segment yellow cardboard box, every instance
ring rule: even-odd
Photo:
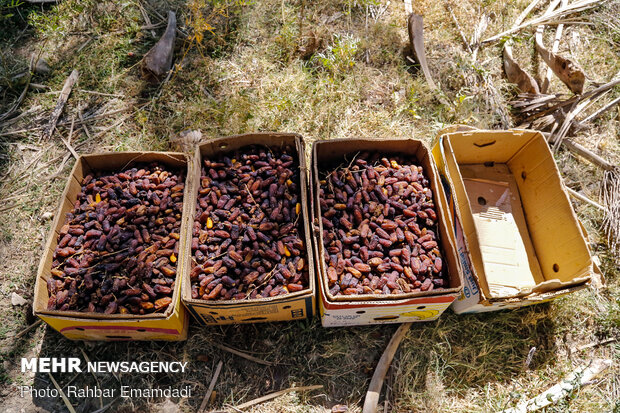
[[[198,322],[205,325],[283,321],[304,319],[313,316],[315,312],[315,278],[308,216],[307,197],[307,178],[304,140],[300,135],[294,134],[272,133],[254,133],[220,138],[198,145],[195,152],[191,194],[192,206],[189,216],[190,229],[194,220],[198,191],[200,187],[200,179],[202,160],[223,153],[229,152],[248,145],[262,145],[268,147],[279,147],[289,145],[296,148],[300,167],[300,181],[301,201],[309,275],[309,288],[304,290],[274,297],[251,299],[246,300],[210,301],[199,299],[192,299],[190,274],[191,264],[185,267],[182,295],[184,304]],[[187,255],[191,255],[191,233],[186,247]]]
[[[44,253],[41,259],[35,284],[35,293],[33,307],[33,313],[69,339],[80,340],[162,340],[177,341],[186,339],[189,317],[180,302],[183,268],[187,264],[186,249],[182,247],[187,243],[188,229],[185,221],[189,206],[194,206],[189,200],[190,174],[187,169],[190,164],[187,156],[183,153],[163,152],[114,152],[100,154],[82,155],[76,162],[66,185],[49,234]],[[183,211],[177,272],[172,302],[164,313],[146,314],[148,315],[84,313],[72,311],[47,310],[48,299],[47,280],[51,274],[51,266],[59,232],[64,223],[66,214],[71,210],[81,188],[82,179],[92,171],[100,171],[104,170],[119,171],[136,163],[154,162],[156,161],[177,168],[186,168],[186,176]]]
[[[523,130],[487,131],[453,127],[440,134],[433,152],[448,198],[454,231],[452,235],[457,248],[464,280],[463,292],[451,306],[456,313],[493,311],[508,308],[515,308],[550,300],[585,287],[595,269],[586,242],[586,236],[573,210],[560,175],[547,143],[540,132]]]
[[[328,327],[430,321],[437,319],[461,293],[462,281],[458,258],[451,234],[450,218],[446,200],[432,156],[422,142],[414,139],[359,139],[340,139],[316,142],[313,147],[312,157],[313,179],[311,189],[313,221],[316,227],[314,243],[319,289],[319,301],[322,326]],[[430,291],[393,295],[332,296],[327,285],[327,271],[324,260],[323,233],[319,198],[320,180],[319,172],[321,165],[335,159],[342,159],[346,155],[350,155],[349,159],[360,151],[377,151],[387,154],[393,153],[411,156],[419,162],[424,169],[434,195],[439,219],[439,239],[442,247],[444,267],[448,269],[449,287]]]

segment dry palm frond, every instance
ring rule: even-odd
[[[608,240],[609,246],[616,257],[620,257],[620,170],[616,168],[610,171],[606,171],[602,185],[602,196],[603,202],[606,208],[606,213],[604,219],[603,224]]]
[[[504,37],[510,35],[530,26],[537,26],[543,24],[549,24],[549,22],[558,22],[568,15],[584,11],[595,7],[603,2],[602,0],[581,0],[563,7],[561,7],[549,13],[546,13],[541,16],[532,19],[513,27],[510,29],[482,41],[483,44],[499,40]]]

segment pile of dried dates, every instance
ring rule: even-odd
[[[279,149],[252,145],[213,159],[205,159],[203,163],[191,246],[193,266],[190,274],[192,289],[192,298],[208,300],[235,300],[271,297],[303,290],[309,286],[308,265],[303,238],[303,219],[301,215],[300,172],[295,150],[290,147]]]
[[[320,183],[320,203],[324,246],[329,290],[332,295],[387,294],[402,294],[420,291],[427,291],[448,286],[443,267],[437,231],[437,215],[432,191],[422,167],[401,156],[383,157],[379,154],[361,153],[350,163],[331,169]]]
[[[184,183],[184,171],[170,169],[161,163],[139,165],[120,173],[98,173],[85,176],[77,200],[60,231],[53,257],[51,276],[47,283],[49,294],[48,309],[52,310],[141,315],[156,312],[163,312],[170,305],[175,284],[183,203]]]

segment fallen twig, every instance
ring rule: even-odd
[[[567,190],[569,194],[575,198],[587,203],[603,211],[606,211],[606,208],[582,194],[568,187],[566,187]]]
[[[264,365],[273,367],[274,363],[263,360],[250,355],[241,351],[237,350],[231,348],[218,343],[210,342],[211,345],[220,349],[231,353],[239,356],[248,360]]]
[[[61,396],[62,399],[70,413],[76,413],[75,409],[69,401],[61,387],[58,384],[54,378],[49,372],[48,375],[50,378],[52,382]]]
[[[70,152],[74,157],[77,160],[79,157],[79,155],[71,145],[70,142],[73,134],[75,118],[72,118],[71,128],[70,126],[69,134],[67,139],[65,139],[61,136],[60,138]]]
[[[559,44],[563,33],[564,23],[557,25],[553,44],[551,50],[551,54],[557,54],[559,48]],[[551,81],[552,71],[551,67],[548,67],[545,75],[540,86],[541,93],[547,93],[548,87]],[[567,6],[568,0],[561,0],[561,7]],[[545,25],[541,25],[537,30],[537,36],[538,34],[538,30],[541,30],[541,35]]]
[[[92,362],[84,350],[80,346],[80,350],[86,362],[89,364]],[[96,383],[99,388],[101,387],[98,379],[95,373],[93,372],[91,372],[93,377],[94,378]],[[100,408],[104,408],[102,396],[100,393],[99,396]]]
[[[198,410],[198,413],[204,412],[209,401],[212,393],[216,384],[218,378],[222,367],[224,363],[220,360],[217,365],[211,381],[205,396]]]
[[[31,82],[30,84],[31,78],[30,74],[28,74],[28,78],[25,86],[22,92],[15,103],[13,105],[8,111],[0,115],[0,122],[3,121],[13,115],[17,110],[23,101],[28,91],[31,84]]]
[[[373,413],[377,412],[377,407],[381,390],[385,376],[395,354],[402,340],[410,328],[413,323],[402,323],[394,334],[383,353],[378,363],[370,383],[365,399],[363,409],[363,413]]]
[[[574,353],[582,351],[588,349],[608,344],[616,342],[618,340],[615,338],[610,338],[608,339],[594,342],[576,347],[571,348],[571,352]]]
[[[50,117],[50,120],[47,127],[43,130],[42,137],[44,139],[49,139],[52,135],[57,125],[58,120],[67,101],[73,87],[77,81],[79,77],[79,72],[74,69],[69,76],[65,82],[62,90],[58,99],[55,107]]]
[[[283,390],[272,393],[247,402],[242,404],[235,407],[235,409],[242,410],[255,405],[266,401],[271,400],[285,394],[292,392],[308,391],[322,389],[324,385],[312,385],[314,386],[293,387]]]
[[[473,53],[471,47],[466,38],[456,17],[450,5],[446,3],[445,7],[448,11],[457,29],[465,47],[469,53]]]
[[[34,329],[43,323],[41,319],[37,320],[37,321],[30,325],[14,336],[11,338],[14,340],[16,340],[20,338],[26,334],[33,329]]]
[[[539,25],[536,32],[535,41],[536,49],[543,60],[558,78],[574,93],[581,94],[585,83],[585,73],[580,69],[576,63],[571,60],[558,55],[553,50],[548,50],[544,47],[543,40],[544,25]],[[559,36],[561,36],[563,25],[559,24],[557,29],[556,36],[557,44],[559,45]],[[555,0],[549,7],[546,14],[549,14],[560,0]],[[549,84],[546,76],[547,83],[543,83],[544,88],[542,88],[543,94]],[[557,50],[556,41],[553,46]],[[562,7],[566,7],[564,3]],[[550,74],[547,71],[547,76]]]
[[[540,93],[538,84],[533,77],[518,65],[518,63],[514,60],[512,52],[512,40],[509,40],[504,43],[503,51],[504,69],[509,82],[517,85],[518,89],[523,93],[533,94],[536,95]],[[540,0],[533,0],[517,18],[513,24],[513,28],[518,27],[527,16],[534,8],[538,4]]]
[[[585,366],[580,367],[576,369],[560,383],[555,385],[539,395],[532,399],[519,403],[516,407],[504,410],[502,413],[523,413],[535,411],[551,405],[564,398],[574,391],[589,384],[604,371],[612,365],[612,361],[608,359],[594,359]]]
[[[595,119],[619,103],[620,103],[620,97],[618,97],[602,107],[584,119],[580,121],[579,121],[577,126],[581,128],[586,127],[585,124]]]

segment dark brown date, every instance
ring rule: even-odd
[[[437,233],[437,216],[433,194],[423,168],[400,156],[383,157],[379,154],[361,153],[351,161],[327,171],[320,185],[321,220],[323,228],[322,240],[325,248],[324,262],[327,268],[327,282],[332,295],[382,294],[403,294],[419,291],[428,291],[448,285],[444,272]]]
[[[174,287],[180,232],[184,185],[184,173],[158,163],[138,164],[134,167],[117,173],[96,172],[85,176],[73,208],[67,215],[58,237],[48,284],[48,309],[113,314],[144,314],[165,310],[170,303]]]
[[[300,174],[296,151],[292,148],[267,148],[255,146],[248,146],[231,153],[203,160],[201,177],[192,236],[192,268],[191,272],[192,298],[208,300],[232,300],[271,297],[307,289],[309,284],[308,264],[305,256],[304,227],[301,211]]]

